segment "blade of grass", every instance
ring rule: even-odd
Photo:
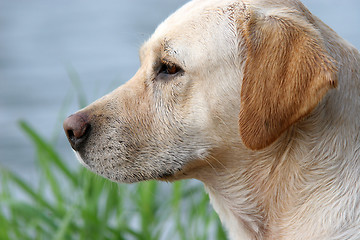
[[[58,179],[56,179],[56,171],[51,168],[49,164],[48,156],[47,152],[43,151],[42,149],[38,148],[37,151],[37,156],[38,162],[45,177],[45,180],[50,187],[51,190],[54,195],[54,199],[56,200],[58,209],[64,209],[64,196],[67,196],[66,195],[62,193],[59,183]],[[46,189],[43,186],[42,189]]]
[[[1,182],[1,186],[0,191],[1,189],[0,195],[0,199],[2,200],[6,200],[11,198],[11,192],[9,188],[10,185],[8,179],[6,172],[7,170],[0,165],[0,170]],[[4,174],[3,172],[4,170]]]
[[[72,208],[68,210],[59,226],[58,230],[56,232],[54,238],[53,236],[53,240],[56,240],[69,239],[65,236],[69,235],[68,232],[70,232],[71,228],[72,219],[73,219],[76,213],[76,209],[74,208]]]
[[[28,183],[27,183],[21,179],[13,173],[4,169],[0,169],[0,172],[8,178],[11,182],[15,184],[25,193],[32,199],[37,203],[42,206],[54,213],[60,216],[61,214],[58,210],[48,203],[42,196],[37,194]]]
[[[84,89],[82,86],[79,75],[75,69],[72,65],[68,65],[67,68],[67,72],[70,79],[78,97],[78,103],[80,108],[84,108],[87,104],[86,96],[83,89]]]
[[[36,206],[29,203],[22,202],[16,201],[12,201],[7,203],[8,206],[12,208],[17,212],[17,218],[18,220],[22,219],[26,221],[28,225],[30,220],[38,219],[41,220],[40,222],[45,224],[51,228],[52,229],[56,229],[57,225],[56,219],[58,219],[51,215],[51,213],[45,210],[40,206]]]
[[[55,164],[62,173],[66,175],[66,177],[72,181],[73,185],[77,185],[77,180],[76,176],[72,172],[64,163],[55,151],[51,145],[47,143],[44,139],[37,134],[33,128],[31,128],[29,124],[28,124],[24,121],[19,121],[19,124],[22,129],[28,136],[37,147],[37,148],[41,149],[47,153],[49,157],[49,161],[51,159],[53,164]]]
[[[114,229],[109,227],[108,230],[112,232],[115,237],[114,240],[121,239],[128,239],[128,238],[124,236],[129,235],[138,240],[146,240],[142,234],[134,230],[127,226],[122,226],[118,229]]]
[[[49,212],[45,210],[42,206],[31,204],[33,203],[27,203],[14,200],[3,202],[3,206],[8,207],[11,211],[11,215],[9,221],[9,226],[8,230],[11,235],[17,237],[11,237],[11,239],[34,239],[35,235],[44,236],[44,239],[49,239],[52,232],[56,229],[56,225],[57,218]],[[35,238],[38,239],[43,239],[41,238]]]
[[[123,208],[123,198],[125,197],[122,197],[124,192],[122,187],[115,183],[112,183],[104,189],[104,196],[106,200],[105,208],[101,217],[103,219],[108,219],[113,215],[115,210],[118,212],[122,212]]]
[[[9,230],[9,223],[5,216],[3,215],[1,211],[0,212],[0,239],[6,240],[10,240],[9,235],[8,228]]]
[[[173,182],[172,207],[172,211],[174,214],[175,215],[176,229],[178,232],[180,236],[180,239],[185,240],[187,239],[185,232],[185,228],[183,226],[181,219],[182,214],[181,213],[181,207],[180,205],[182,197],[183,187],[183,181],[179,181],[174,183]]]
[[[81,193],[82,193],[80,202],[87,203],[82,205],[81,206],[80,213],[84,222],[83,223],[84,228],[81,233],[80,239],[87,239],[92,238],[96,239],[101,237],[106,232],[105,227],[108,225],[109,219],[105,219],[100,216],[102,216],[101,211],[103,207],[104,203],[104,191],[106,191],[106,187],[104,187],[106,180],[85,169],[79,173],[83,174],[81,175],[80,185],[82,189]]]
[[[57,142],[61,133],[63,133],[63,128],[58,126],[62,126],[62,123],[66,117],[67,114],[70,106],[73,100],[74,96],[73,92],[69,90],[61,105],[61,108],[58,114],[57,119],[55,124],[56,128],[55,126],[51,139],[52,146],[53,144],[54,146]]]
[[[148,237],[148,239],[152,239],[151,233],[152,226],[155,220],[155,213],[157,209],[157,205],[155,201],[155,192],[157,188],[157,183],[154,181],[150,181],[146,182],[142,182],[138,184],[137,195],[138,193],[138,198],[137,204],[139,208],[141,217],[141,223],[142,231],[143,235]]]

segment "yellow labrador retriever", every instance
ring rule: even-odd
[[[141,67],[132,79],[122,86],[65,120],[64,128],[72,147],[83,164],[94,172],[114,181],[129,183],[153,179],[169,181],[188,178],[198,179],[203,182],[210,196],[213,206],[228,229],[231,239],[313,240],[360,239],[360,55],[358,51],[312,14],[297,0],[193,0],[180,9],[159,26],[153,35],[140,49]]]

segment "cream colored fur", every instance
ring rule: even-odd
[[[202,180],[210,196],[211,202],[228,230],[231,239],[248,240],[351,240],[360,239],[360,57],[358,51],[312,14],[298,0],[194,0],[184,6],[162,23],[140,50],[141,68],[127,84],[80,111],[90,116],[91,132],[85,146],[77,152],[84,165],[96,172],[114,181],[133,182],[151,179],[170,181],[189,178]],[[172,75],[161,72],[165,62],[183,69]]]

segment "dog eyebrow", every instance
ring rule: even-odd
[[[180,51],[174,47],[174,44],[169,40],[165,39],[162,44],[161,49],[162,47],[162,59],[167,59],[172,62],[174,62],[182,66],[182,67],[186,67],[186,63],[184,58],[182,57],[181,56],[181,51]]]
[[[165,39],[163,45],[162,43],[163,52],[167,55],[171,56],[175,56],[178,55],[178,51],[174,48],[170,42],[170,41]]]

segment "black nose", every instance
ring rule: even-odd
[[[63,126],[64,130],[71,145],[74,150],[78,151],[81,146],[89,135],[91,126],[88,120],[88,115],[82,112],[80,112],[70,116],[64,121]]]

